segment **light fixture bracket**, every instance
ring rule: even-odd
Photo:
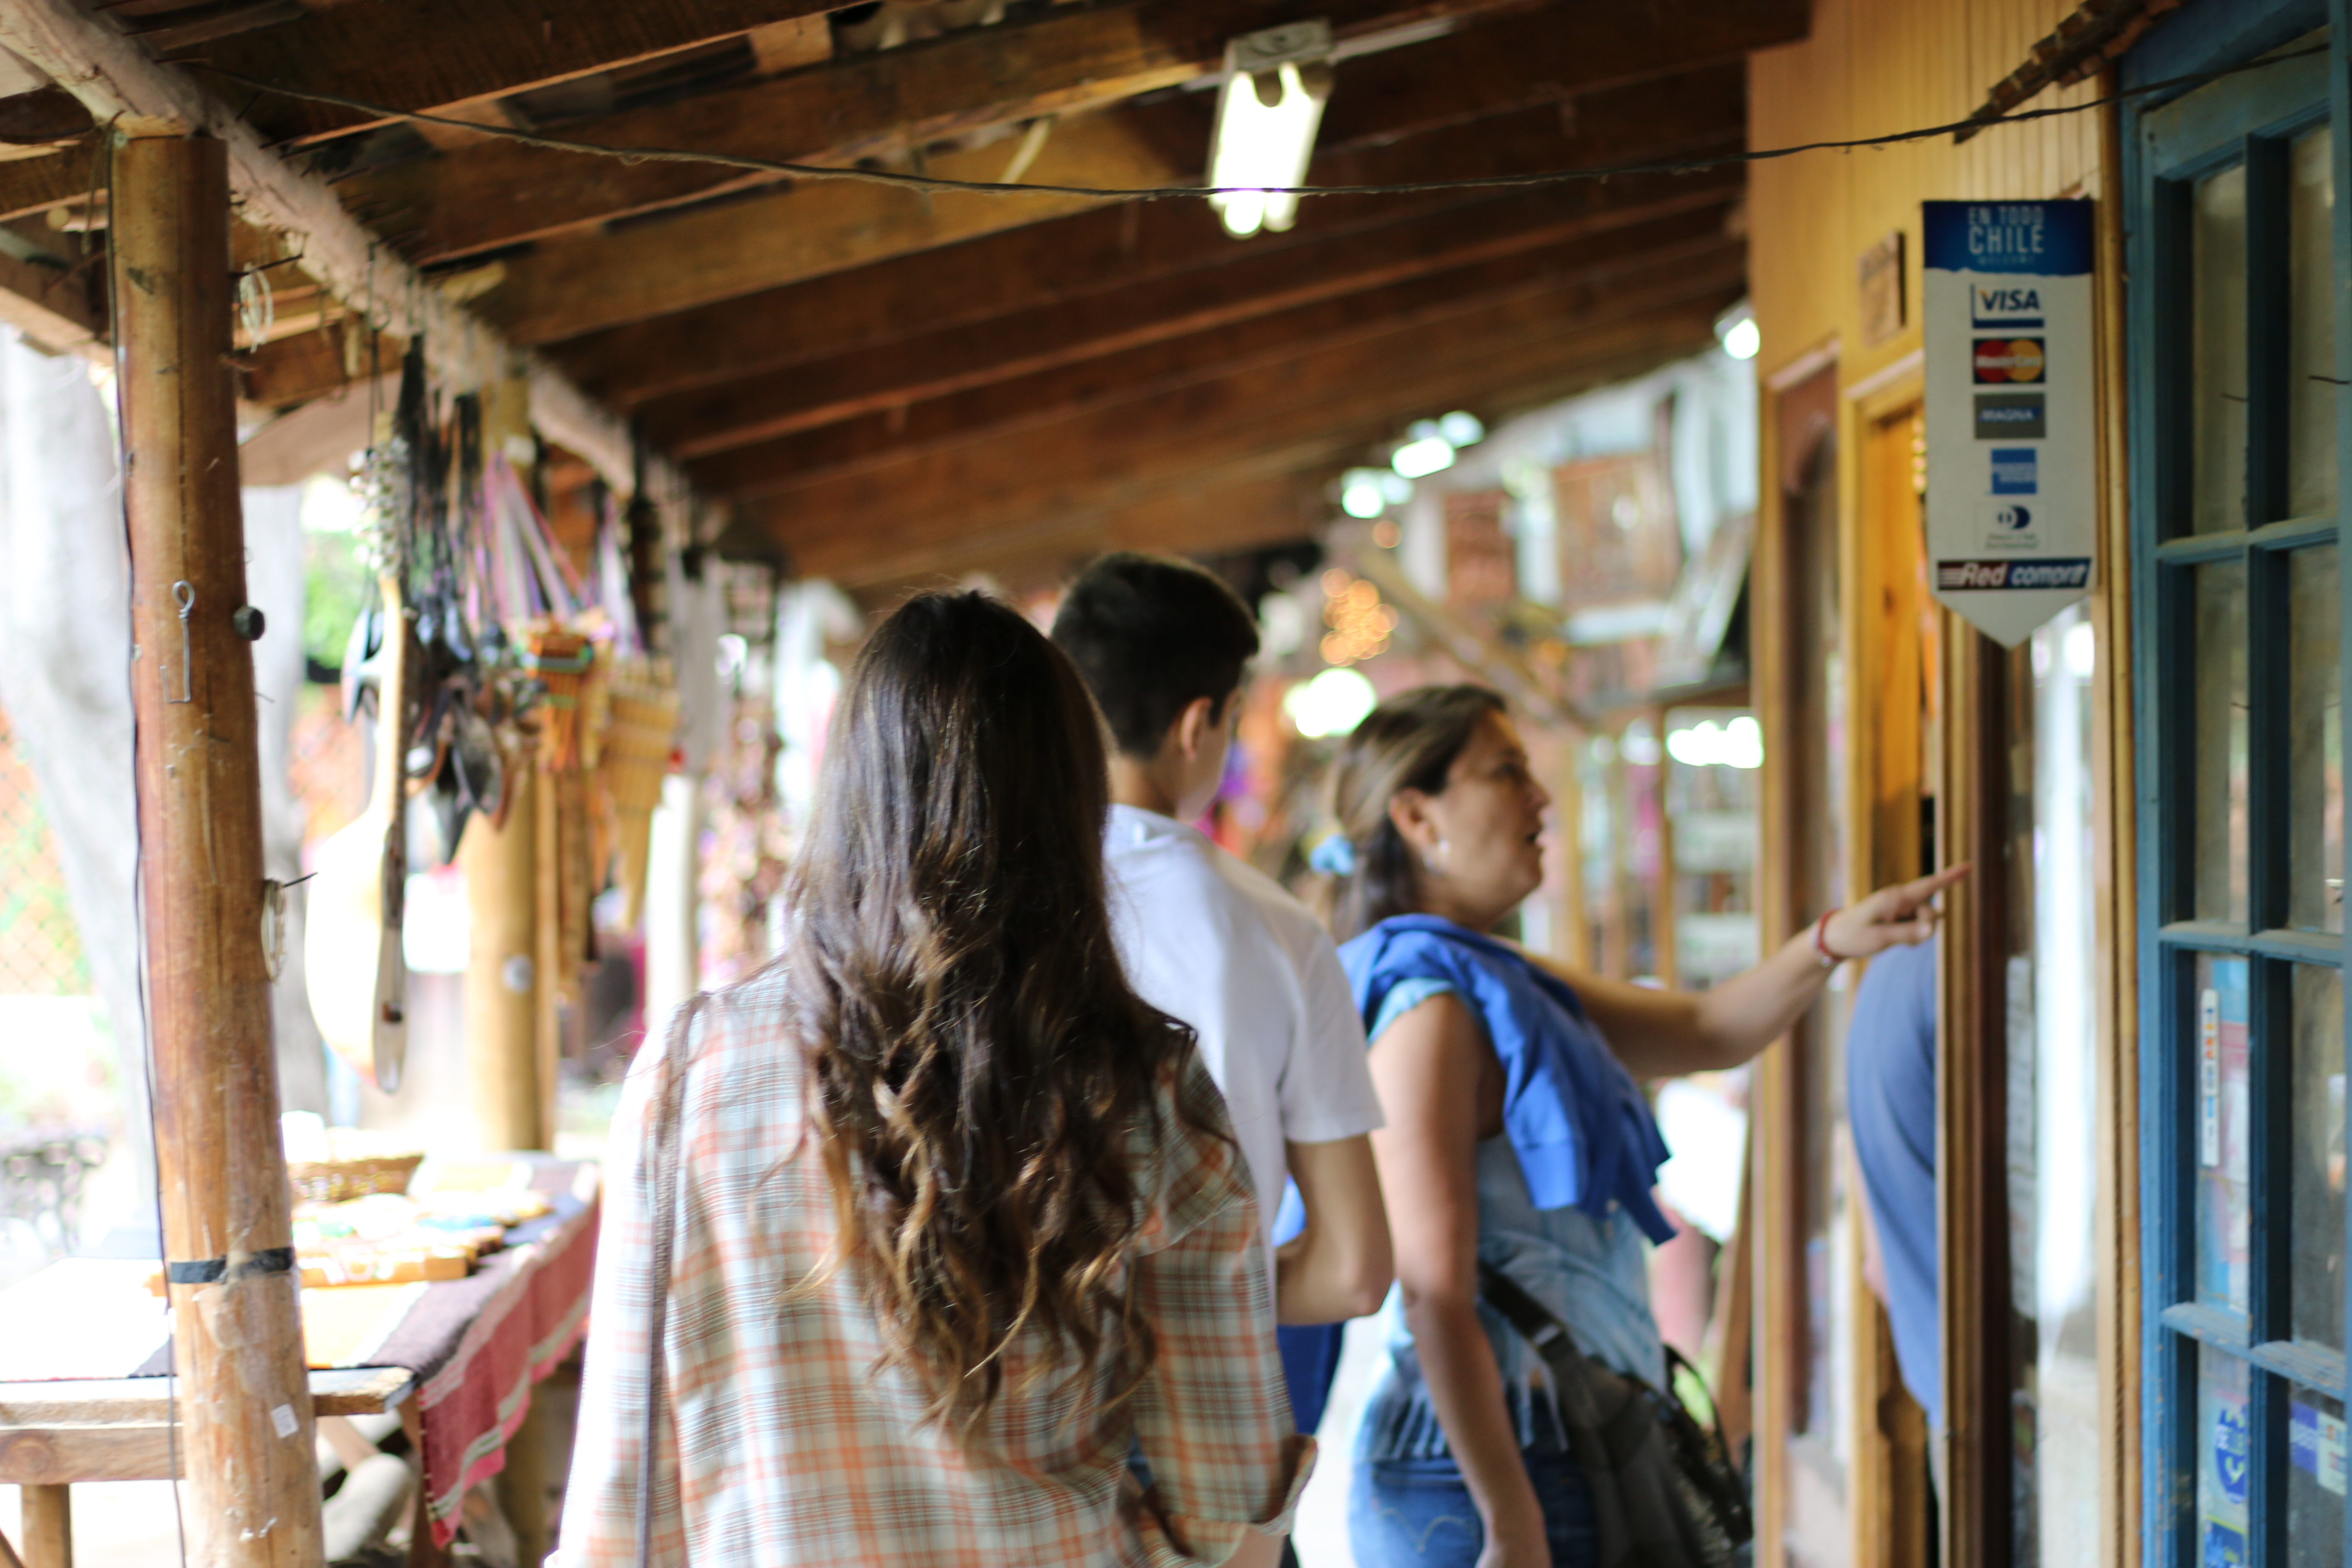
[[[1234,37],[1227,43],[1224,65],[1228,77],[1238,73],[1257,74],[1276,69],[1284,64],[1302,65],[1328,59],[1334,48],[1333,32],[1328,19],[1318,18],[1286,24]]]

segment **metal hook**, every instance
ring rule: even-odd
[[[176,698],[166,695],[164,700],[167,705],[184,704],[192,701],[192,665],[189,620],[195,600],[195,593],[191,583],[181,579],[173,585],[173,596],[177,604],[182,637],[182,693]]]

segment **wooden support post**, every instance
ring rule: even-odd
[[[1656,826],[1651,883],[1653,970],[1668,991],[1679,988],[1680,982],[1675,900],[1676,888],[1673,826],[1669,806],[1669,769],[1672,763],[1664,750],[1668,714],[1663,706],[1650,710],[1658,746],[1658,757],[1650,779],[1650,805]]]
[[[541,1110],[548,1089],[541,1080],[543,1001],[557,980],[541,943],[540,879],[554,863],[541,846],[542,804],[552,792],[535,758],[524,757],[505,780],[513,795],[500,829],[478,818],[467,827],[458,856],[466,876],[471,930],[471,950],[465,990],[467,1052],[479,1138],[487,1150],[545,1149],[551,1146],[552,1127]],[[530,441],[530,387],[524,381],[491,381],[480,389],[484,456],[503,452],[513,463]]]
[[[468,824],[459,850],[470,912],[470,952],[465,984],[466,1040],[473,1102],[482,1147],[492,1151],[547,1147],[541,1121],[538,1069],[539,991],[545,982],[537,944],[538,802],[546,784],[529,760],[509,773],[504,786],[513,794],[502,828],[479,816]]]
[[[1561,919],[1554,944],[1555,955],[1577,969],[1597,969],[1593,950],[1591,914],[1587,905],[1586,857],[1589,851],[1582,838],[1584,825],[1582,763],[1591,739],[1583,730],[1565,730],[1560,745],[1561,763],[1555,775],[1555,810],[1564,862],[1565,890],[1561,901]]]
[[[564,775],[544,765],[543,760],[534,784],[535,879],[531,889],[535,910],[536,963],[539,977],[537,1024],[527,1058],[519,1052],[512,1068],[518,1081],[529,1079],[535,1106],[551,1096],[551,1086],[542,1089],[538,1080],[541,1065],[551,1066],[560,1055],[564,965],[571,961],[563,942],[562,894],[563,868],[561,816]]]
[[[21,1533],[24,1539],[24,1568],[73,1568],[70,1527],[70,1486],[62,1484],[25,1485],[21,1489]]]
[[[312,1415],[291,1257],[290,1197],[279,1142],[268,961],[263,943],[264,879],[252,637],[264,629],[247,604],[232,385],[229,193],[224,144],[207,137],[157,137],[129,141],[114,153],[112,248],[135,649],[131,668],[145,959],[163,1235],[172,1302],[181,1450],[191,1493],[184,1514],[191,1561],[206,1568],[310,1568],[323,1552]]]

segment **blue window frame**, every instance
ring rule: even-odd
[[[2124,135],[2140,877],[2142,1215],[2147,1560],[2150,1568],[2224,1568],[2352,1563],[2346,1505],[2345,922],[2341,692],[2347,686],[2340,454],[2352,450],[2346,289],[2352,237],[2347,154],[2346,37],[2352,0],[2320,5],[2235,2],[2189,6],[2130,59],[2126,79],[2148,80],[2231,64],[2281,47],[2312,53],[2126,110]]]

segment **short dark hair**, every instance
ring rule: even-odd
[[[1119,752],[1139,757],[1155,754],[1185,707],[1207,697],[1220,709],[1239,689],[1244,668],[1260,648],[1255,619],[1238,594],[1222,579],[1193,563],[1169,557],[1121,551],[1098,557],[1069,585],[1054,624],[1051,639],[1071,656],[1103,712]]]

